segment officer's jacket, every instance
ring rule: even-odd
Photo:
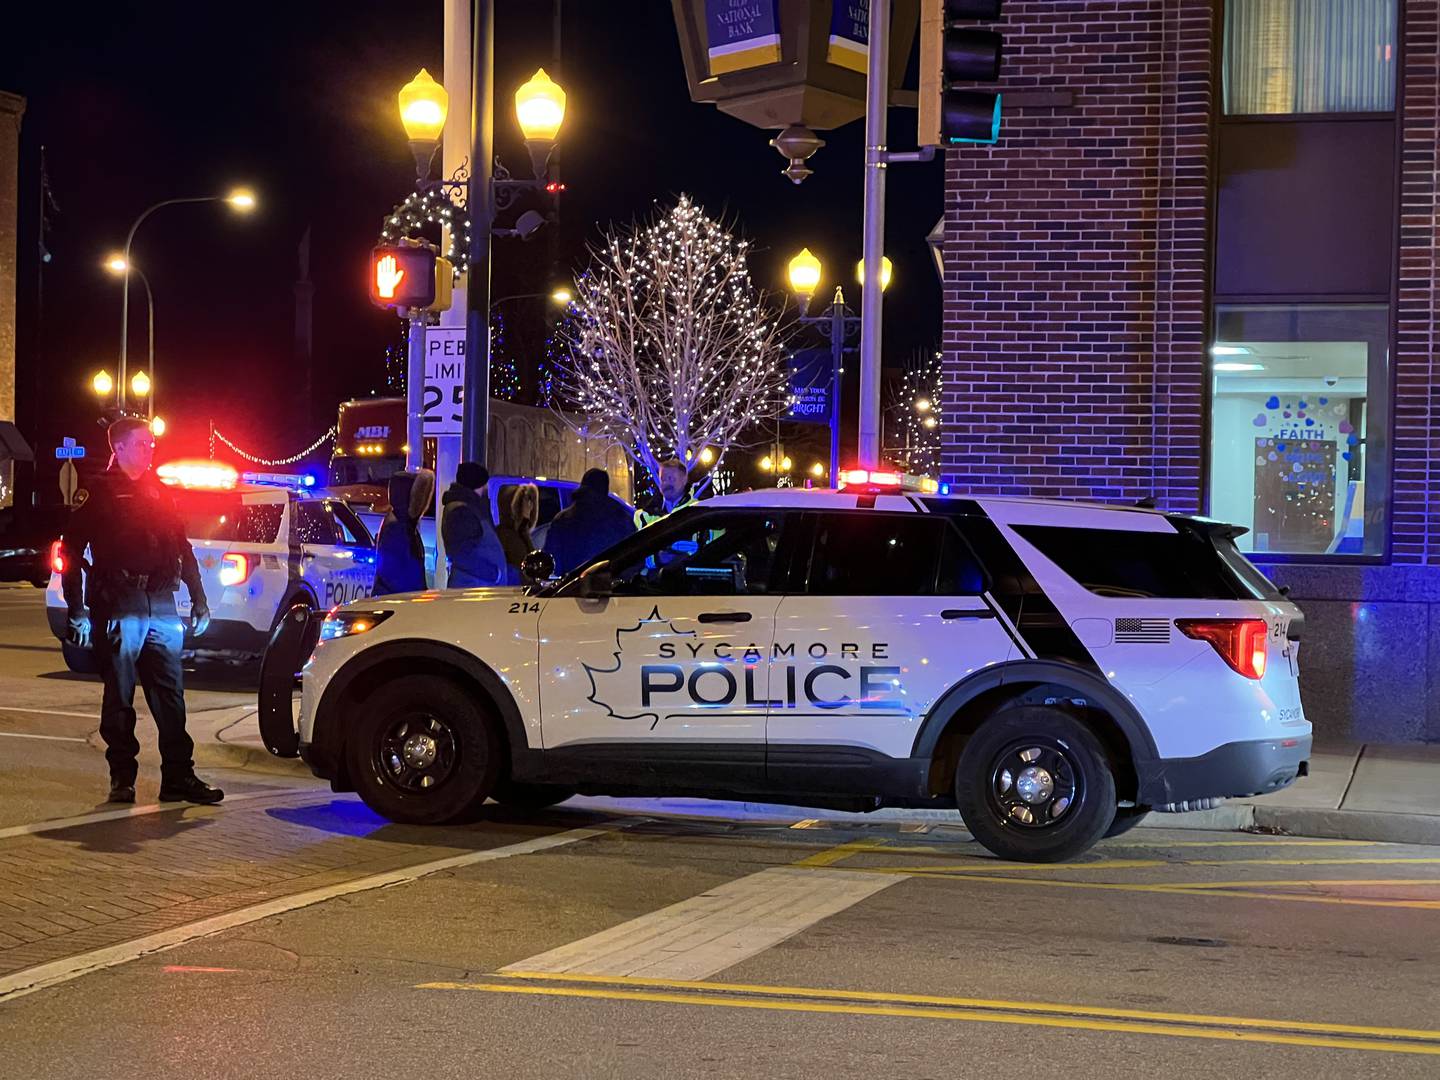
[[[193,604],[207,606],[198,564],[172,494],[150,470],[134,481],[114,465],[92,484],[90,498],[72,514],[62,542],[64,556],[63,591],[68,606],[77,608],[95,600],[106,587],[135,585],[149,592],[173,591],[182,580],[187,585]],[[89,573],[82,580],[83,558],[87,545],[90,549]]]

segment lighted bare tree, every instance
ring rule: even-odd
[[[684,195],[673,208],[645,223],[609,231],[602,245],[591,248],[591,266],[576,279],[574,303],[562,327],[556,359],[559,402],[568,423],[590,436],[605,435],[621,444],[636,466],[658,479],[659,463],[672,455],[690,463],[710,447],[718,460],[758,423],[781,415],[787,404],[786,350],[777,312],[769,310],[766,295],[752,284],[747,265],[747,245]]]

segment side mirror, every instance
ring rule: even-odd
[[[523,578],[529,583],[537,583],[549,580],[555,576],[556,563],[553,555],[540,550],[532,550],[521,560],[520,569]]]
[[[614,578],[610,571],[608,562],[594,564],[579,580],[579,594],[582,598],[595,599],[606,598],[613,594]]]

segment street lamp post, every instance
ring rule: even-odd
[[[831,344],[832,390],[830,405],[830,460],[829,475],[832,486],[839,480],[841,451],[840,444],[843,363],[847,340],[860,329],[861,321],[846,304],[842,288],[836,285],[830,306],[821,314],[810,315],[809,304],[823,277],[822,263],[806,247],[788,265],[789,284],[799,299],[800,313],[797,321],[803,325],[815,327]],[[883,257],[879,284],[882,291],[889,285],[893,271],[890,260]],[[859,274],[864,279],[863,262]]]
[[[154,375],[154,333],[155,325],[153,293],[147,277],[140,269],[127,261],[123,256],[115,255],[105,262],[106,268],[115,274],[127,276],[132,273],[139,277],[145,289],[147,304],[147,333],[148,345],[146,374],[148,383],[153,387]],[[149,417],[154,418],[154,397],[152,392],[147,395]]]
[[[136,218],[129,230],[120,258],[128,268],[131,264],[131,249],[136,232],[142,223],[155,212],[164,207],[183,204],[225,202],[239,212],[248,212],[256,206],[255,196],[247,190],[238,189],[225,196],[207,196],[176,198],[161,201],[147,208]],[[129,273],[125,273],[122,279],[122,313],[121,342],[118,369],[119,378],[116,382],[117,408],[123,410],[125,405],[125,388],[127,384],[128,349],[128,305]]]

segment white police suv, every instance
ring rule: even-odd
[[[317,489],[308,475],[246,473],[242,476],[225,464],[206,461],[163,464],[156,472],[172,489],[198,564],[213,617],[209,629],[199,639],[186,634],[185,651],[213,658],[243,659],[261,656],[277,622],[294,604],[321,611],[371,594],[375,573],[374,540],[347,504]],[[47,591],[47,617],[52,632],[61,642],[70,670],[90,672],[97,670],[91,652],[66,642],[67,620],[58,562],[63,557],[58,542],[51,549],[52,576]],[[180,616],[189,616],[190,596],[182,583],[176,594]]]
[[[646,528],[560,581],[530,588],[421,593],[352,604],[278,632],[262,685],[262,730],[275,753],[300,753],[317,773],[394,821],[434,823],[466,819],[490,796],[505,805],[540,807],[579,793],[710,796],[861,810],[890,806],[957,808],[976,839],[1002,858],[1061,861],[1133,826],[1150,810],[1178,812],[1281,789],[1306,774],[1311,741],[1296,678],[1301,613],[1236,551],[1234,527],[1150,510],[1028,499],[946,497],[908,489],[896,474],[852,472],[841,491],[771,490],[710,499]],[[306,655],[298,732],[291,717],[293,676]]]

